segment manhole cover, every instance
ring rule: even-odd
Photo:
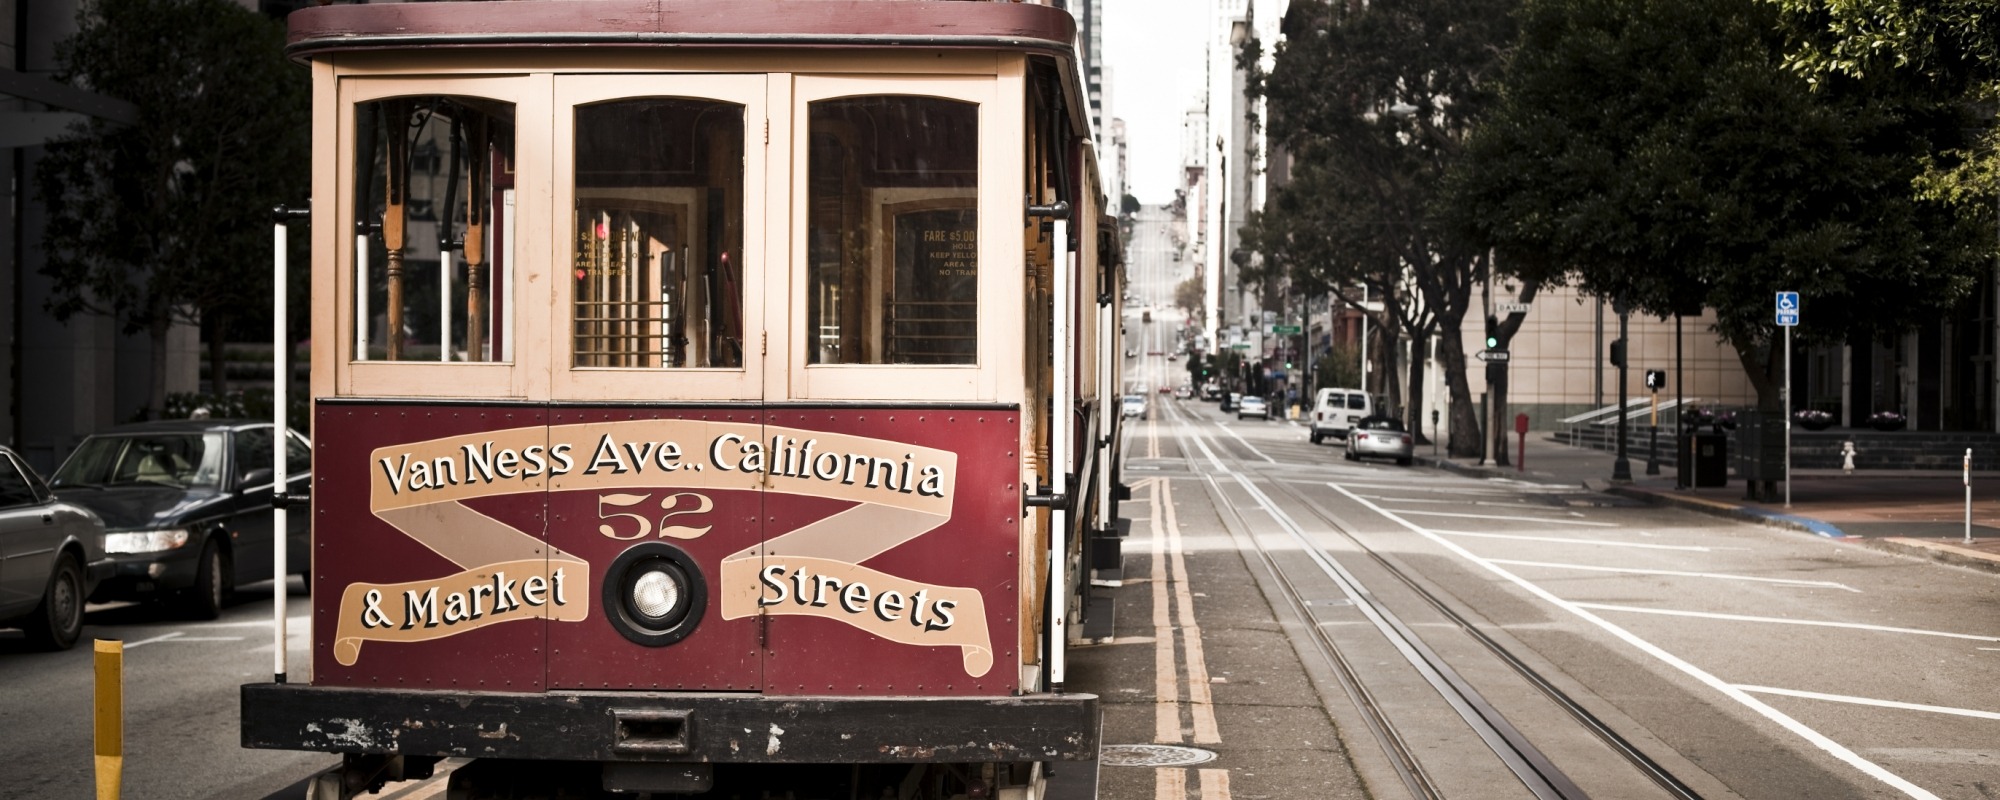
[[[1217,758],[1214,752],[1196,748],[1148,744],[1134,745],[1105,745],[1101,747],[1099,759],[1101,764],[1113,766],[1159,767],[1185,766],[1206,763]]]

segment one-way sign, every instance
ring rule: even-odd
[[[1510,359],[1510,351],[1506,350],[1491,349],[1479,351],[1475,356],[1481,360],[1492,363],[1508,362]]]

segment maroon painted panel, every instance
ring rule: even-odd
[[[545,410],[532,406],[319,405],[314,425],[312,681],[320,685],[541,691],[544,687],[544,611],[556,598],[548,585],[535,594],[536,603],[522,597],[530,573],[541,573],[548,563],[542,545],[544,498],[538,490],[464,499],[442,514],[462,524],[441,525],[418,522],[432,507],[377,509],[377,493],[403,498],[425,495],[431,482],[448,487],[468,479],[462,459],[443,469],[429,451],[419,460],[377,455],[424,450],[407,445],[492,430],[525,429],[537,443],[546,435]],[[493,534],[500,544],[481,546],[480,534]]]
[[[757,590],[760,607],[768,616],[766,694],[921,695],[1006,695],[1018,686],[1019,489],[1018,414],[1007,410],[834,409],[772,410],[769,431],[795,431],[786,438],[820,445],[808,461],[813,477],[774,477],[765,503],[769,542]],[[889,469],[876,459],[858,474],[849,476],[847,455],[861,439],[888,445]],[[827,487],[837,483],[851,492],[848,499],[827,497]],[[836,467],[840,474],[830,482],[823,467]]]
[[[1018,413],[998,409],[718,408],[570,407],[322,404],[316,428],[314,682],[363,686],[763,691],[774,694],[1006,696],[1018,687]],[[632,631],[605,601],[605,587],[618,584],[618,560],[649,552],[670,554],[697,577],[705,604],[695,624],[672,628],[671,636]]]
[[[550,623],[550,688],[697,690],[754,690],[761,687],[760,619],[753,615],[726,619],[719,597],[723,561],[731,555],[754,550],[761,539],[763,494],[755,479],[736,471],[718,471],[710,461],[709,447],[715,439],[736,436],[751,442],[762,437],[757,411],[659,409],[568,409],[552,411],[551,446],[570,445],[575,469],[555,478],[549,497],[551,545],[589,561],[592,587],[602,587],[611,578],[606,571],[623,552],[643,543],[665,543],[689,556],[707,589],[702,617],[682,639],[657,645],[636,643],[615,629],[596,589],[592,619],[577,625]]]

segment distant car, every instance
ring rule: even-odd
[[[1129,359],[1137,357],[1137,351],[1133,349],[1127,349],[1125,352],[1125,357]]]
[[[1237,404],[1236,410],[1239,420],[1252,416],[1267,420],[1270,418],[1268,407],[1264,398],[1256,395],[1244,395]]]
[[[1413,462],[1414,438],[1399,419],[1385,416],[1368,416],[1357,421],[1347,435],[1345,459],[1355,461],[1365,457],[1394,458],[1399,465],[1407,466]]]
[[[202,419],[148,422],[123,426],[87,437],[54,473],[51,484],[60,498],[97,512],[106,527],[105,548],[114,565],[113,574],[93,594],[95,600],[173,600],[191,617],[216,618],[235,586],[271,579],[275,545],[272,529],[272,424],[251,420]],[[284,436],[289,494],[304,495],[310,485],[310,444],[295,431]],[[288,513],[287,573],[305,574],[310,560],[307,511]]]
[[[1194,396],[1194,391],[1191,386],[1184,385],[1175,389],[1174,396],[1178,399],[1190,399]]]
[[[86,600],[97,585],[109,575],[112,567],[104,552],[105,529],[99,517],[91,511],[56,497],[38,474],[10,449],[0,446],[0,628],[17,626],[25,630],[32,646],[43,650],[66,650],[75,644],[81,636]]]
[[[1124,417],[1131,418],[1145,417],[1147,409],[1147,402],[1145,396],[1134,394],[1124,396],[1122,403],[1122,413]]]

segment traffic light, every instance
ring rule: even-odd
[[[1647,370],[1645,373],[1645,386],[1650,390],[1656,392],[1664,388],[1666,381],[1666,373],[1662,370]]]
[[[1614,366],[1623,368],[1626,364],[1626,340],[1621,337],[1609,343],[1609,363]]]
[[[1496,316],[1490,314],[1486,316],[1485,337],[1485,348],[1489,350],[1497,349],[1499,345],[1498,329],[1499,325]]]

